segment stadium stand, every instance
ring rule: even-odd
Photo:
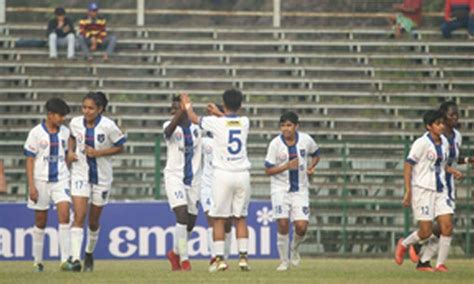
[[[444,40],[437,29],[426,27],[398,40],[389,38],[390,31],[369,25],[353,28],[292,28],[190,27],[136,26],[132,23],[122,26],[112,26],[111,31],[118,36],[117,51],[108,63],[97,60],[91,63],[84,61],[48,60],[46,48],[16,47],[19,38],[41,38],[44,34],[44,24],[37,21],[48,16],[50,7],[29,8],[26,12],[34,15],[31,22],[8,21],[0,27],[0,127],[0,146],[7,182],[7,199],[21,199],[26,193],[23,159],[20,154],[27,131],[42,119],[44,100],[53,95],[63,96],[71,102],[74,115],[80,112],[80,99],[88,90],[102,90],[110,99],[109,113],[129,135],[125,154],[115,157],[114,199],[152,199],[155,192],[155,166],[164,166],[165,155],[159,156],[160,165],[155,164],[155,140],[162,137],[162,125],[168,116],[171,95],[186,92],[199,101],[197,105],[202,113],[208,101],[218,101],[224,88],[237,87],[243,90],[246,102],[243,108],[252,120],[249,147],[252,170],[253,198],[269,198],[269,178],[264,175],[263,160],[269,139],[278,133],[278,118],[283,110],[296,110],[301,116],[300,128],[314,136],[321,145],[323,160],[313,176],[311,194],[314,203],[311,236],[304,249],[308,254],[329,253],[344,253],[386,255],[393,249],[396,238],[404,232],[406,220],[400,205],[403,185],[402,166],[410,142],[424,131],[420,116],[425,110],[435,107],[444,99],[454,99],[460,105],[462,129],[472,129],[474,120],[470,115],[474,110],[473,41],[469,41],[465,32],[456,32],[451,40]],[[458,232],[464,232],[474,218],[468,212],[473,204],[469,178],[459,188]],[[7,19],[12,18],[11,14],[21,12],[21,7],[7,7]],[[473,141],[474,132],[466,131],[463,135],[467,146]],[[456,245],[464,247],[466,235],[456,236]],[[112,10],[104,12],[119,16],[120,9]],[[83,10],[78,8],[69,10],[75,14]],[[161,154],[167,151],[161,141]],[[65,51],[61,50],[59,56],[65,59]]]

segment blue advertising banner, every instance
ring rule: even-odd
[[[104,209],[101,219],[101,228],[99,240],[94,256],[99,259],[156,259],[165,258],[166,252],[172,248],[172,238],[175,221],[174,215],[171,211],[167,202],[131,202],[109,203]],[[0,260],[32,260],[32,239],[31,235],[34,223],[34,211],[27,208],[25,203],[0,203]],[[248,220],[249,234],[249,255],[254,258],[277,258],[276,237],[276,223],[272,221],[271,203],[267,201],[251,201],[249,208]],[[207,224],[204,214],[200,212],[196,226],[193,231],[188,245],[190,258],[209,258],[207,235]],[[53,208],[49,210],[45,241],[44,259],[57,259],[59,256],[57,220],[56,210]],[[237,247],[234,232],[231,251],[231,256],[238,256]],[[86,236],[83,243],[85,247]]]

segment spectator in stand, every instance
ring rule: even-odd
[[[48,23],[47,31],[47,35],[49,39],[49,57],[52,59],[56,59],[58,55],[57,54],[57,46],[67,46],[67,59],[74,59],[75,45],[75,33],[74,26],[72,20],[65,16],[67,11],[62,7],[57,7],[54,12],[55,18],[51,19]]]
[[[402,4],[394,4],[393,8],[397,13],[396,15],[392,15],[389,19],[392,26],[392,28],[395,32],[395,37],[400,38],[403,31],[410,32],[414,29],[420,26],[422,21],[422,0],[404,0]]]
[[[467,28],[469,33],[469,38],[472,39],[474,38],[474,0],[445,0],[445,6],[444,21],[441,27],[442,34],[446,38],[450,38],[453,31],[457,29],[463,28]]]
[[[106,21],[104,17],[98,16],[98,10],[99,8],[97,3],[93,2],[88,5],[88,16],[80,20],[80,40],[79,40],[82,51],[87,60],[92,61],[93,57],[92,56],[91,51],[95,51],[101,47],[105,47],[106,51],[103,56],[104,61],[107,61],[114,50],[116,45],[116,37],[113,35],[108,35],[106,28]]]

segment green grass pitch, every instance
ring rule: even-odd
[[[320,258],[315,259],[303,258],[300,266],[285,272],[274,271],[278,264],[278,260],[254,260],[250,262],[252,270],[248,272],[238,271],[237,260],[229,261],[230,267],[228,271],[210,274],[207,270],[207,261],[201,260],[192,261],[193,271],[189,272],[171,272],[167,260],[96,260],[95,272],[91,273],[59,272],[59,262],[49,261],[45,263],[45,273],[32,273],[32,262],[18,261],[0,262],[0,283],[117,283],[244,283],[285,283],[289,284],[310,283],[380,283],[384,284],[393,283],[401,284],[414,283],[474,283],[474,259],[452,259],[447,262],[450,272],[446,273],[437,273],[419,272],[414,269],[414,265],[408,260],[401,266],[397,266],[391,259],[350,259],[332,258],[328,259]]]

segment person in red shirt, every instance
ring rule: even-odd
[[[445,6],[444,21],[441,27],[442,34],[446,38],[450,38],[453,31],[462,28],[467,28],[469,33],[469,37],[472,38],[474,37],[474,0],[445,0]]]
[[[394,4],[393,9],[398,12],[396,15],[392,15],[389,19],[392,26],[392,28],[395,32],[395,37],[400,38],[403,31],[410,32],[421,25],[422,17],[422,0],[405,0],[400,4]]]
[[[88,14],[86,18],[81,19],[79,23],[80,29],[80,35],[79,40],[82,51],[87,60],[92,61],[93,58],[90,51],[94,51],[98,49],[103,46],[106,47],[106,51],[103,56],[104,61],[108,61],[109,57],[113,52],[115,48],[116,42],[116,37],[113,35],[109,35],[106,30],[106,19],[98,15],[98,7],[97,3],[93,2],[88,5]]]

